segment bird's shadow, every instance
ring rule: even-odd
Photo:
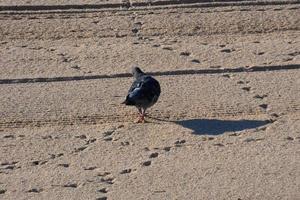
[[[202,135],[220,135],[226,132],[230,132],[241,131],[248,129],[251,129],[266,125],[267,124],[271,122],[267,120],[229,120],[207,119],[192,119],[190,120],[186,120],[176,121],[175,123],[184,127],[192,130],[193,134]]]

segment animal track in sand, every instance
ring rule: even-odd
[[[102,177],[112,174],[110,172],[101,172],[96,175]]]
[[[144,166],[150,166],[151,165],[151,161],[144,161],[146,162],[142,162],[141,165]]]
[[[106,141],[112,141],[114,139],[111,137],[107,137],[102,140]]]
[[[150,158],[154,158],[158,157],[159,154],[156,152],[152,153],[151,153],[149,157]]]
[[[164,147],[163,150],[167,152],[171,150],[171,147]]]
[[[264,140],[264,138],[248,138],[243,141],[249,143],[250,142],[254,142]]]
[[[266,53],[264,52],[256,52],[253,54],[258,55],[264,55]]]
[[[186,140],[178,140],[174,143],[176,147],[178,147],[182,146],[182,144],[186,143]]]
[[[0,164],[1,166],[10,165],[14,165],[18,163],[17,161],[13,161],[9,162],[3,162]]]
[[[291,140],[289,141],[294,140],[296,140],[292,137],[288,136],[284,138],[287,140]]]
[[[263,99],[269,95],[263,94],[265,95],[255,95],[254,98],[261,99]]]
[[[116,131],[114,130],[109,130],[111,131],[107,131],[103,133],[103,136],[106,137],[110,136]]]
[[[8,135],[4,135],[3,138],[9,138],[14,139],[15,137],[15,136],[10,134]]]
[[[29,190],[26,192],[33,193],[39,193],[43,191],[43,189],[42,188],[38,189],[37,188],[33,188]]]
[[[216,146],[223,147],[225,146],[225,145],[221,143],[216,143],[212,145]]]
[[[75,148],[74,152],[76,152],[76,153],[84,150],[88,147],[87,146],[83,146],[81,147]]]
[[[92,138],[86,141],[86,145],[93,143],[98,139]]]
[[[300,55],[300,51],[295,51],[297,52],[288,53],[289,56],[293,56],[294,57],[298,55]]]
[[[84,139],[88,138],[87,137],[87,136],[83,134],[81,135],[75,136],[75,138]]]
[[[199,64],[197,63],[199,63],[201,62],[197,59],[192,59],[191,62]]]
[[[151,46],[153,47],[157,47],[155,48],[162,46],[159,44],[155,44],[153,45]]]
[[[115,178],[111,177],[103,177],[103,179],[102,177],[100,181],[104,183],[108,184],[112,185],[110,184],[114,184],[115,180]]]
[[[77,186],[77,183],[68,183],[62,186],[64,187],[73,188],[77,188],[78,184]]]
[[[6,193],[7,190],[5,189],[0,189],[0,194],[2,194]]]
[[[215,69],[220,69],[222,67],[220,66],[211,66],[208,68]]]
[[[70,67],[73,69],[80,70],[80,67],[78,65],[74,65]]]
[[[182,52],[180,52],[180,56],[190,56],[192,54],[190,52],[186,51]]]
[[[108,191],[108,189],[106,188],[102,188],[96,191],[99,191],[97,192],[103,193],[107,193]]]
[[[11,162],[5,162],[1,163],[1,166],[4,166],[0,168],[0,169],[9,170],[14,170],[16,167],[17,169],[16,164],[19,162],[13,161]],[[20,168],[19,166],[18,168]]]
[[[67,168],[69,167],[69,164],[65,163],[61,163],[63,164],[58,164],[58,166],[61,166]]]
[[[261,104],[258,106],[264,109],[267,109],[268,108],[268,104]]]
[[[219,51],[225,53],[230,53],[236,50],[234,49],[223,49]]]
[[[243,87],[242,90],[249,92],[251,88],[252,87]]]
[[[107,200],[107,197],[99,197],[97,198],[95,199],[97,200]]]
[[[132,169],[125,169],[121,171],[120,174],[127,174],[132,172]]]
[[[82,169],[87,170],[93,170],[97,168],[96,166],[92,166],[90,167],[85,167]]]
[[[123,146],[127,146],[131,144],[127,141],[119,143]]]
[[[162,49],[172,51],[173,49],[173,48],[166,46],[167,47],[162,47]]]

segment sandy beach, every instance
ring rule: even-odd
[[[0,200],[77,200],[190,199],[245,200],[278,199],[300,200],[300,15],[300,3],[296,1],[197,1],[105,1],[91,0],[83,2],[78,0],[54,1],[16,1],[1,0],[0,8]],[[161,85],[162,92],[157,104],[148,110],[145,124],[133,123],[138,116],[137,109],[121,105],[133,80],[130,73],[132,65],[137,65],[157,79]]]

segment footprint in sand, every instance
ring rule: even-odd
[[[107,197],[99,197],[97,198],[95,199],[97,200],[107,200]]]
[[[82,135],[78,135],[74,137],[76,138],[83,139],[87,139],[87,136],[83,134]]]
[[[103,177],[103,179],[102,177],[100,181],[104,183],[112,185],[113,183],[114,185],[115,179],[116,178],[110,177]]]
[[[182,144],[186,143],[186,140],[178,140],[174,143],[176,147],[178,147],[182,146]]]
[[[70,67],[73,69],[80,70],[80,67],[78,65],[74,65]]]
[[[5,189],[0,189],[0,194],[2,194],[6,193],[7,190]]]
[[[93,143],[98,139],[92,138],[86,141],[86,145]]]
[[[264,138],[248,138],[243,141],[249,143],[250,142],[254,142],[262,140],[264,140]]]
[[[103,193],[107,193],[108,191],[108,189],[106,188],[102,188],[96,191],[99,191],[97,192]]]
[[[223,49],[219,51],[225,53],[230,53],[236,50],[234,49]]]
[[[162,49],[172,51],[173,49],[174,48],[168,47],[162,47]]]
[[[123,146],[127,146],[131,144],[127,141],[119,143]]]
[[[220,66],[211,66],[208,68],[215,69],[220,69],[222,67]]]
[[[249,92],[251,88],[252,87],[243,87],[242,90]]]
[[[111,137],[107,137],[102,140],[106,141],[112,141],[114,139]]]
[[[254,52],[255,55],[264,55],[266,53],[264,52]]]
[[[69,164],[65,163],[61,163],[63,164],[59,164],[57,165],[63,167],[68,168],[69,166]]]
[[[121,171],[120,174],[127,174],[132,172],[132,169],[125,169]]]
[[[15,137],[15,136],[10,134],[8,135],[4,135],[3,138],[9,138],[14,139]]]
[[[151,161],[144,161],[146,162],[142,162],[141,165],[144,166],[150,166],[151,165]]]
[[[19,168],[21,167],[16,167],[16,165],[18,162],[13,161],[11,162],[5,162],[1,163],[1,166],[4,166],[0,169],[3,169],[6,170],[4,169],[9,170],[14,170],[15,168]]]
[[[268,108],[268,104],[261,104],[258,106],[264,109],[267,109]]]
[[[33,193],[39,193],[43,191],[43,190],[41,187],[40,189],[36,188],[33,188],[29,190],[26,192]]]
[[[116,130],[110,130],[103,133],[104,138],[105,137],[111,136],[115,131]]]
[[[294,140],[294,138],[289,136],[288,136],[286,137],[285,138],[285,139],[290,141]]]
[[[164,147],[163,150],[167,152],[171,150],[171,147]]]
[[[190,56],[192,54],[190,52],[184,51],[185,52],[180,52],[180,56]]]
[[[97,176],[104,177],[111,174],[110,172],[101,172],[97,174]]]
[[[81,147],[75,148],[74,152],[77,153],[82,151],[86,149],[87,147],[88,146],[83,146]]]
[[[150,158],[154,158],[158,157],[159,154],[156,152],[152,153],[151,153],[149,157]]]
[[[84,167],[84,170],[93,170],[97,168],[96,166],[93,166],[89,167]]]
[[[72,188],[77,188],[78,184],[77,186],[77,183],[68,183],[64,185],[63,186],[63,187]]]
[[[201,62],[197,59],[192,59],[191,61],[192,63],[196,63],[199,64]]]
[[[263,94],[265,95],[255,95],[254,98],[261,99],[263,99],[269,95]]]
[[[216,146],[223,147],[225,146],[225,145],[221,143],[217,143],[212,145]]]

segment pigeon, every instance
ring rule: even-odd
[[[125,100],[122,104],[124,104],[130,106],[136,106],[139,112],[139,118],[137,122],[138,123],[145,123],[145,118],[144,120],[146,109],[147,109],[155,104],[160,96],[161,90],[159,82],[151,76],[146,74],[138,67],[133,67],[132,72],[132,74],[135,80],[134,81],[129,90]]]

